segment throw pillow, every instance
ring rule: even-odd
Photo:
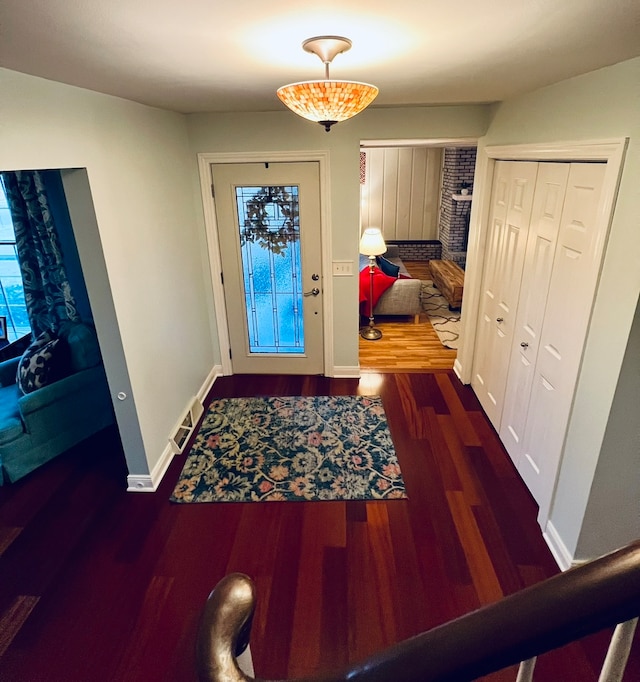
[[[362,315],[369,316],[371,307],[375,307],[382,294],[395,283],[396,279],[386,275],[378,268],[374,268],[373,280],[370,279],[370,275],[368,271],[364,270],[359,274],[360,298],[360,311]],[[372,305],[368,302],[372,300]]]
[[[376,258],[378,266],[383,273],[389,276],[397,278],[399,273],[400,267],[382,256],[377,256]]]
[[[58,377],[57,366],[55,360],[55,350],[60,340],[50,331],[44,331],[37,338],[25,351],[21,357],[18,366],[16,381],[21,392],[27,394],[55,381]]]

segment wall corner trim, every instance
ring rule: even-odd
[[[159,486],[175,455],[171,443],[168,443],[151,473],[147,475],[127,475],[127,481],[128,485],[127,492],[155,492]],[[216,379],[222,375],[222,369],[221,365],[215,365],[209,373],[197,393],[197,402],[202,405]],[[192,398],[182,414],[186,413],[190,408],[193,402]]]
[[[153,492],[157,489],[152,480],[152,475],[129,475],[127,478],[128,485],[127,492]]]
[[[465,382],[463,378],[464,376],[465,377],[462,365],[456,357],[456,360],[454,361],[453,370],[456,375],[464,385]]]
[[[197,392],[196,395],[203,405],[213,385],[218,378],[223,376],[223,369],[221,364],[216,364],[212,369],[206,378],[201,387]]]
[[[546,525],[545,529],[543,533],[543,537],[551,552],[559,568],[564,572],[576,564],[571,553],[568,549],[554,525],[549,521]]]
[[[173,458],[174,454],[171,444],[167,444],[161,456],[150,475],[129,475],[127,478],[128,485],[127,492],[155,492],[160,484]]]

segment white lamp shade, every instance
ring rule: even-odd
[[[379,228],[366,228],[361,237],[359,248],[359,252],[364,255],[371,256],[382,255],[387,249],[387,248]]]

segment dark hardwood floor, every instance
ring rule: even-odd
[[[558,572],[536,524],[536,508],[470,390],[460,384],[452,372],[380,374],[377,387],[356,380],[285,376],[233,376],[217,380],[212,391],[214,396],[382,394],[409,498],[384,502],[267,503],[174,505],[167,501],[186,457],[175,458],[157,493],[126,493],[126,471],[116,432],[107,432],[57,459],[16,484],[0,488],[0,681],[11,682],[194,681],[193,644],[200,610],[210,589],[229,571],[247,572],[257,583],[258,604],[251,642],[257,675],[281,679],[335,668],[511,593]],[[607,640],[599,635],[541,657],[535,681],[595,681]],[[636,643],[625,680],[640,680]],[[514,669],[490,676],[491,681],[515,680]]]

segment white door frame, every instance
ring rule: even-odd
[[[605,242],[608,238],[609,229],[613,216],[613,209],[622,172],[622,167],[629,138],[577,142],[496,146],[485,147],[477,163],[470,227],[467,267],[461,315],[462,333],[461,346],[453,369],[463,383],[470,384],[472,374],[483,270],[484,254],[487,240],[488,224],[494,167],[497,160],[538,161],[603,161],[607,163],[602,192],[601,212],[598,219],[606,224],[600,232]],[[555,487],[547,506],[539,509],[538,522],[548,543],[556,555],[554,530],[548,522],[555,495]],[[601,265],[606,256],[603,248]]]
[[[524,144],[497,146],[488,146],[478,150],[470,225],[461,319],[462,330],[461,343],[453,369],[464,385],[471,382],[479,309],[485,250],[487,241],[489,211],[495,162],[499,160],[538,161],[603,161],[607,163],[603,189],[603,208],[600,219],[611,223],[613,207],[619,184],[628,137],[604,140],[569,142]],[[608,235],[608,228],[601,233]]]
[[[320,181],[320,212],[323,301],[323,336],[324,374],[329,377],[334,375],[333,318],[331,313],[333,304],[333,284],[331,274],[331,256],[332,252],[330,222],[329,163],[329,151],[291,151],[220,153],[198,153],[198,162],[208,253],[222,370],[223,375],[233,375],[232,362],[227,351],[230,346],[224,292],[220,276],[222,271],[215,203],[212,192],[211,164],[281,162],[318,162]]]

